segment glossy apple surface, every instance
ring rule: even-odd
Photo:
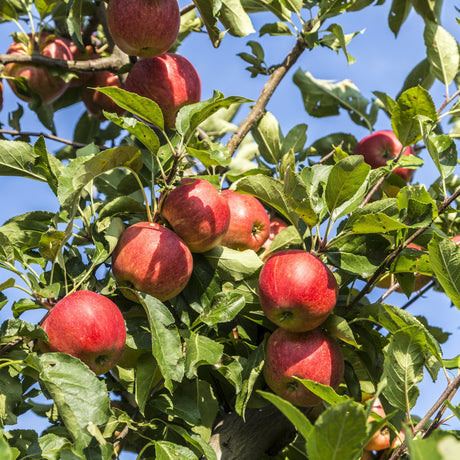
[[[86,108],[91,115],[100,120],[105,120],[103,113],[105,111],[122,116],[126,111],[120,107],[108,96],[92,88],[105,87],[114,87],[121,88],[122,86],[119,77],[115,74],[109,71],[100,71],[93,74],[81,91],[82,100]]]
[[[230,223],[227,231],[222,240],[221,245],[238,250],[242,250],[251,249],[257,252],[262,246],[268,238],[270,230],[270,219],[265,209],[258,199],[250,195],[241,194],[231,190],[225,190],[221,193],[227,199],[230,209]]]
[[[190,251],[182,239],[171,230],[157,223],[141,222],[130,226],[122,234],[112,255],[112,273],[121,287],[130,287],[164,301],[171,299],[181,292],[189,281],[193,266],[193,259]],[[121,289],[124,294],[129,297],[128,291]]]
[[[364,447],[364,450],[373,451],[378,451],[386,449],[390,446],[390,432],[387,426],[385,425],[374,433],[372,437]],[[372,411],[376,413],[379,417],[385,418],[386,414],[384,409],[379,398],[376,398],[373,403],[372,407]],[[376,420],[370,415],[366,422],[370,423]]]
[[[82,290],[70,294],[58,302],[51,310],[43,322],[41,327],[47,332],[49,339],[49,345],[39,341],[39,348],[44,352],[60,352],[69,354],[79,359],[85,363],[98,375],[106,373],[116,365],[124,350],[126,338],[126,331],[124,319],[119,309],[115,303],[106,297],[95,292]]]
[[[163,113],[165,129],[174,129],[177,113],[180,108],[186,105],[199,102],[201,97],[201,80],[194,66],[182,55],[167,53],[162,55],[151,58],[140,59],[133,66],[129,72],[125,84],[126,90],[150,99],[157,103]]]
[[[375,132],[359,141],[354,150],[354,154],[362,155],[366,163],[370,165],[373,170],[386,165],[389,160],[394,159],[398,155],[402,148],[402,144],[397,138],[394,132],[390,130],[383,130]],[[405,168],[396,168],[393,172],[398,175],[406,182],[410,182],[414,174],[414,170]],[[414,155],[414,148],[412,146],[404,148],[402,155]]]
[[[48,68],[44,66],[22,63],[8,63],[4,69],[4,74],[9,77],[14,78],[22,77],[27,79],[28,89],[39,96],[43,105],[50,104],[62,95],[68,87],[70,83],[65,81],[58,76],[51,74]],[[7,54],[30,55],[34,53],[38,53],[45,56],[58,59],[72,60],[73,56],[64,39],[45,33],[41,33],[35,43],[32,34],[28,35],[29,41],[29,45],[19,42],[15,42],[7,49]],[[9,78],[7,81],[15,95],[22,100],[28,102],[32,101],[32,96],[24,93],[19,90],[14,80]]]
[[[267,317],[275,324],[291,331],[301,332],[311,330],[320,325],[329,315],[336,304],[338,293],[338,286],[332,271],[316,256],[307,251],[296,249],[278,251],[267,259],[260,273],[258,288],[261,307]]]
[[[167,52],[175,42],[179,31],[180,23],[180,14],[177,0],[109,0],[107,10],[107,25],[112,38],[119,48],[127,54],[142,57],[153,57]]]
[[[320,404],[322,400],[294,378],[308,379],[337,389],[344,376],[344,358],[340,347],[334,339],[319,329],[300,333],[292,332],[282,328],[278,328],[271,335],[267,341],[265,353],[265,361],[263,371],[266,382],[273,392],[297,406],[308,407]]]
[[[161,214],[167,220],[173,229],[184,241],[192,252],[206,252],[219,244],[228,228],[230,221],[230,210],[227,200],[210,182],[202,179],[184,178],[176,188],[169,192],[164,201]]]

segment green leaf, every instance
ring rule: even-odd
[[[164,120],[162,112],[157,103],[150,99],[117,87],[101,87],[96,89],[111,98],[117,105],[146,121],[158,127],[159,129],[164,130]]]
[[[392,128],[398,138],[405,147],[411,145],[422,139],[422,134],[420,124],[418,117],[425,117],[433,122],[437,122],[437,115],[436,108],[430,94],[422,87],[418,86],[404,91],[398,99],[392,113],[391,122]]]
[[[187,442],[194,447],[202,452],[207,460],[217,460],[216,452],[212,448],[206,441],[204,438],[196,434],[191,434],[185,429],[179,425],[175,425],[169,424],[168,428],[175,431],[177,433]]]
[[[8,141],[0,139],[0,175],[5,176],[18,176],[46,182],[47,178],[42,167],[36,166],[40,157],[39,155],[32,146],[25,142],[19,141]]]
[[[165,380],[165,386],[171,393],[173,389],[172,380],[180,382],[183,378],[184,374],[184,359],[182,351],[182,345],[180,336],[176,326],[174,317],[165,305],[157,299],[148,295],[142,294],[139,298],[147,315],[151,332],[152,340],[152,353],[156,360],[163,376]]]
[[[342,28],[339,24],[332,24],[326,29],[333,33],[322,38],[320,43],[324,45],[329,47],[338,52],[341,48],[344,53],[347,60],[348,65],[352,64],[357,60],[347,52],[347,46],[353,37],[354,37],[361,32],[356,32],[352,34],[345,35]]]
[[[15,337],[20,337],[24,336],[33,339],[40,339],[48,342],[48,337],[45,331],[38,325],[33,324],[22,320],[16,319],[8,319],[1,324],[0,331],[0,336],[2,340],[6,339],[10,340]]]
[[[0,235],[6,238],[9,243],[7,247],[12,246],[16,249],[25,252],[38,247],[42,235],[48,230],[49,226],[53,223],[54,213],[42,211],[34,211],[28,213],[16,216],[8,220],[4,225],[0,227]],[[8,253],[11,254],[8,249]]]
[[[154,155],[157,153],[160,146],[160,141],[155,131],[144,123],[132,117],[119,117],[114,114],[107,112],[103,112],[106,118],[130,133],[144,145]]]
[[[58,412],[66,427],[75,439],[79,436],[79,432],[89,424],[101,425],[107,422],[109,417],[109,398],[107,388],[104,381],[98,379],[96,375],[84,364],[78,359],[64,353],[43,353],[40,357],[32,357],[28,363],[39,370],[39,378],[56,405]]]
[[[268,35],[273,36],[290,35],[288,36],[293,35],[293,33],[287,24],[283,22],[277,22],[273,23],[265,24],[260,28],[259,32],[259,36]]]
[[[412,7],[412,0],[393,0],[391,5],[390,12],[388,18],[388,23],[391,30],[394,34],[396,38],[400,30],[402,25],[405,21]]]
[[[396,198],[397,205],[400,211],[399,219],[404,221],[407,225],[414,227],[424,227],[430,225],[432,221],[438,216],[437,207],[435,202],[423,185],[411,185],[400,190]]]
[[[437,79],[447,86],[453,81],[458,72],[460,63],[460,56],[458,44],[454,37],[440,25],[430,21],[426,21],[424,33],[425,44],[427,49],[427,56],[431,64],[433,73]]]
[[[190,331],[190,336],[185,341],[186,348],[185,361],[185,367],[186,377],[190,379],[198,376],[197,371],[198,367],[202,365],[216,365],[221,359],[223,352],[223,345],[205,336]]]
[[[456,145],[452,137],[447,135],[441,134],[437,135],[433,133],[424,136],[425,144],[429,153],[440,173],[442,180],[444,180],[450,176],[454,171],[457,165],[457,152]]]
[[[221,246],[217,246],[204,254],[211,266],[215,268],[224,281],[238,281],[256,275],[261,268],[263,263],[254,251],[250,250],[240,251],[235,250]]]
[[[299,382],[309,390],[329,404],[333,405],[341,403],[349,400],[350,398],[345,395],[340,395],[335,392],[329,385],[324,385],[315,381],[304,379],[296,378]]]
[[[406,327],[397,331],[391,336],[390,341],[384,352],[384,370],[382,378],[387,380],[387,385],[383,390],[383,394],[388,402],[394,407],[404,410],[409,407],[412,408],[415,404],[419,394],[419,389],[415,385],[423,379],[424,351],[426,340],[424,333],[420,328],[414,325]]]
[[[138,148],[130,146],[123,146],[105,150],[91,157],[79,157],[68,164],[64,169],[59,179],[58,192],[58,199],[64,210],[68,210],[70,215],[73,216],[81,193],[88,184],[99,175],[117,168],[124,167],[129,167],[135,170],[141,169],[142,163],[142,159]]]
[[[236,190],[245,193],[255,196],[265,204],[273,208],[295,225],[298,225],[298,216],[292,211],[290,199],[285,192],[281,182],[273,178],[260,174],[255,175],[242,178],[236,185]]]
[[[144,353],[136,360],[135,387],[135,399],[141,414],[144,415],[145,406],[148,400],[155,376],[155,371],[157,367],[157,364],[151,353]]]
[[[298,86],[301,92],[305,108],[308,114],[315,117],[325,117],[338,115],[341,108],[346,110],[354,123],[372,130],[377,117],[378,107],[374,102],[370,102],[364,98],[358,88],[350,80],[345,80],[335,83],[328,80],[315,79],[310,72],[303,72],[300,68],[294,75],[293,79],[294,83]]]
[[[19,378],[11,376],[7,367],[0,368],[0,427],[7,425],[13,425],[17,423],[18,408],[22,400],[23,389]]]
[[[283,140],[283,136],[278,122],[271,112],[265,112],[257,124],[252,128],[251,132],[259,148],[259,153],[267,163],[274,165],[279,163],[281,156],[281,145]]]
[[[215,296],[212,303],[209,308],[206,308],[198,319],[209,326],[214,326],[218,324],[232,321],[245,306],[245,300],[243,295],[234,291],[229,290],[220,293]]]
[[[398,96],[408,89],[414,87],[420,86],[425,89],[429,90],[433,84],[435,80],[429,60],[425,58],[414,67],[408,75],[405,80],[402,88]]]
[[[32,444],[28,450],[28,454],[32,458],[42,458],[48,460],[57,460],[60,458],[60,454],[64,448],[70,448],[71,444],[69,440],[65,438],[52,433],[49,433],[44,435],[39,438],[37,443]]]
[[[355,218],[349,228],[350,228],[351,232],[358,234],[373,233],[386,233],[401,229],[408,228],[407,226],[383,213],[371,214],[361,215]]]
[[[339,161],[332,169],[329,175],[326,190],[326,200],[330,213],[333,214],[335,210],[348,201],[352,200],[365,182],[370,170],[370,166],[366,164],[361,156],[349,156]]]
[[[258,394],[259,394],[270,402],[278,408],[291,422],[297,429],[302,436],[307,440],[314,428],[312,424],[308,419],[298,408],[288,401],[272,393],[269,393],[258,389]]]
[[[199,12],[208,33],[210,39],[213,46],[217,48],[220,44],[223,37],[226,33],[220,31],[217,25],[217,14],[223,3],[219,0],[214,1],[212,0],[194,0],[194,3]]]
[[[68,30],[72,38],[75,43],[83,44],[82,33],[82,0],[69,0],[65,2],[66,4],[66,22]]]
[[[222,0],[222,5],[219,11],[218,17],[229,33],[231,35],[238,37],[243,37],[255,32],[255,31],[250,18],[241,4],[240,0]]]
[[[315,423],[314,429],[311,433],[307,445],[307,451],[309,460],[354,460],[359,457],[366,435],[366,418],[364,409],[362,404],[349,400],[330,407],[319,416]]]
[[[256,349],[251,352],[243,367],[242,378],[242,389],[236,396],[235,409],[238,414],[243,417],[247,406],[255,387],[257,381],[263,370],[264,358],[264,353],[263,342]]]
[[[180,109],[176,118],[176,128],[180,134],[193,133],[198,126],[219,110],[223,108],[227,108],[234,104],[240,104],[250,102],[252,101],[244,97],[234,96],[224,97],[224,95],[217,91],[215,91],[213,97],[206,101],[185,105]]]
[[[428,246],[430,259],[436,277],[444,290],[456,307],[460,309],[460,247],[448,239],[441,239],[435,234]]]
[[[155,460],[176,460],[179,458],[182,460],[198,460],[198,457],[188,448],[184,446],[167,441],[154,441],[155,451]]]
[[[372,275],[384,260],[388,254],[389,243],[382,235],[376,234],[364,234],[362,235],[350,235],[334,242],[334,240],[330,241],[330,246],[326,254],[329,263],[336,267],[361,276],[367,278]]]

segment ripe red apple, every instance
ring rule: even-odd
[[[127,54],[144,58],[157,56],[168,51],[174,43],[178,35],[180,24],[180,14],[177,0],[110,0],[107,9],[107,25],[112,38],[119,48]]]
[[[112,273],[121,287],[128,286],[157,298],[162,301],[169,300],[181,292],[189,281],[193,266],[193,259],[190,251],[182,239],[171,230],[157,223],[141,222],[130,226],[122,234],[112,255]],[[121,291],[130,298],[128,291]]]
[[[221,245],[234,249],[241,250],[251,249],[257,252],[262,246],[268,238],[270,229],[270,219],[264,207],[258,199],[250,195],[241,194],[231,190],[225,190],[221,193],[227,199],[230,209],[230,223],[228,229],[221,242]]]
[[[161,212],[163,217],[167,220],[174,230],[184,241],[192,252],[206,252],[219,244],[228,228],[230,221],[230,209],[226,198],[209,182],[202,179],[184,178],[176,188],[169,192],[164,201]]]
[[[375,132],[359,141],[354,150],[354,154],[362,155],[366,163],[370,165],[372,169],[375,169],[386,165],[388,160],[394,159],[401,150],[402,148],[402,144],[397,138],[394,132],[390,130],[383,130]],[[414,170],[405,168],[396,168],[393,172],[401,177],[406,182],[410,182],[414,174]],[[414,148],[412,146],[404,148],[402,155],[414,155]]]
[[[369,451],[378,451],[386,449],[390,446],[390,432],[388,426],[384,425],[384,426],[377,430],[372,437],[364,447],[363,449]],[[381,417],[385,419],[386,414],[384,409],[378,396],[374,401],[372,407],[372,411]],[[370,423],[375,420],[372,416],[369,416],[366,422]]]
[[[69,86],[69,82],[64,81],[63,79],[50,73],[50,68],[44,66],[26,63],[10,63],[5,65],[4,72],[5,76],[10,77],[7,80],[14,93],[22,100],[28,102],[32,101],[33,97],[19,90],[17,85],[13,78],[23,77],[27,79],[28,88],[34,93],[40,96],[43,105],[47,105],[51,103],[61,96]],[[29,45],[19,42],[14,43],[7,49],[7,54],[14,55],[31,55],[35,53],[58,59],[73,60],[72,54],[64,39],[58,37],[47,33],[41,33],[38,38],[29,33]]]
[[[307,251],[296,249],[289,249],[277,252],[268,258],[260,272],[258,288],[260,304],[266,316],[275,324],[291,331],[300,332],[311,330],[320,325],[329,315],[336,304],[338,293],[338,286],[332,271],[316,256]]]
[[[263,249],[265,249],[264,255],[269,251],[275,236],[283,230],[289,226],[284,220],[277,216],[272,216],[270,219],[269,230],[269,234],[267,239],[262,246]],[[264,260],[264,257],[261,258]]]
[[[306,407],[318,405],[322,400],[294,378],[308,379],[337,389],[344,375],[344,359],[340,346],[333,338],[321,330],[317,329],[300,333],[292,332],[282,328],[278,328],[272,333],[267,342],[265,353],[265,361],[263,371],[266,382],[273,392],[296,405]]]
[[[138,60],[129,71],[125,84],[125,89],[152,100],[158,104],[163,113],[166,130],[174,128],[177,114],[180,108],[186,105],[199,102],[201,97],[201,80],[195,68],[184,56],[167,53],[156,57]]]
[[[79,359],[85,363],[98,375],[106,373],[116,365],[125,347],[126,335],[125,323],[122,314],[116,304],[106,297],[91,291],[84,290],[71,293],[56,303],[42,323],[42,328],[48,333],[49,343],[39,342],[39,348],[44,352],[60,352],[69,354]]]
[[[115,74],[109,71],[100,71],[93,74],[81,91],[81,97],[84,104],[89,113],[99,120],[106,120],[103,114],[103,110],[108,112],[115,113],[120,116],[124,114],[126,111],[120,107],[108,96],[92,88],[103,87],[122,87],[119,77]]]
[[[457,235],[451,238],[451,241],[459,245],[460,243],[460,234],[458,235]]]

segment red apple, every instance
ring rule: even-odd
[[[184,178],[176,188],[169,192],[164,201],[161,212],[163,217],[167,220],[174,230],[184,241],[192,252],[206,252],[219,244],[228,228],[230,221],[230,209],[226,198],[209,182],[202,179]]]
[[[457,235],[451,238],[451,241],[457,244],[458,246],[460,243],[460,234],[458,235]]]
[[[42,327],[49,336],[49,344],[39,342],[40,349],[44,352],[59,352],[66,353],[78,358],[86,364],[98,375],[106,373],[116,365],[125,347],[126,331],[124,319],[119,309],[115,303],[106,297],[91,291],[84,290],[71,293],[58,302],[51,310],[42,323]]]
[[[157,56],[168,51],[174,43],[178,35],[180,24],[180,14],[177,0],[110,0],[107,9],[107,25],[112,38],[119,48],[127,54],[144,58]]]
[[[221,245],[234,249],[241,250],[251,249],[257,252],[262,246],[268,238],[270,229],[270,220],[265,209],[258,199],[250,195],[241,194],[231,190],[225,190],[221,193],[227,199],[230,209],[230,223],[228,229],[221,242]]]
[[[364,447],[363,449],[369,451],[378,451],[386,449],[390,446],[390,432],[388,426],[384,425],[384,426],[377,430],[372,437]],[[384,409],[379,398],[376,398],[373,403],[372,407],[372,411],[376,413],[379,417],[385,418],[386,414]],[[370,423],[375,420],[372,416],[369,416],[366,422]]]
[[[181,292],[189,281],[193,266],[192,254],[182,239],[171,230],[157,223],[141,222],[130,226],[122,234],[112,255],[112,272],[115,278],[122,288],[126,286],[150,295],[162,301],[169,300]],[[129,298],[129,291],[121,290]]]
[[[362,155],[366,163],[370,165],[372,169],[375,169],[386,165],[388,160],[394,159],[401,150],[402,148],[402,144],[397,138],[394,132],[390,130],[383,130],[381,131],[377,131],[359,141],[354,150],[354,154]],[[406,182],[410,182],[414,174],[414,170],[405,168],[396,168],[393,172],[401,177]],[[412,146],[404,148],[402,155],[414,155],[414,148]]]
[[[336,304],[338,293],[338,286],[332,271],[316,256],[307,251],[296,249],[288,249],[276,253],[269,257],[262,268],[259,277],[259,283],[258,287],[260,304],[266,316],[275,324],[291,331],[300,332],[311,330],[320,325],[329,315]]]
[[[263,371],[266,382],[273,392],[296,405],[306,407],[318,405],[323,400],[310,391],[300,382],[293,378],[309,379],[324,385],[328,385],[335,389],[339,386],[344,374],[344,358],[340,347],[334,339],[321,330],[317,329],[300,333],[292,332],[282,328],[278,328],[272,333],[267,342],[265,353],[265,361]]]
[[[99,120],[106,120],[103,114],[103,110],[122,116],[126,111],[120,107],[108,96],[92,88],[103,87],[122,87],[119,77],[115,74],[109,71],[100,71],[93,74],[81,91],[82,100],[89,113]]]
[[[125,89],[152,100],[158,104],[163,113],[166,130],[174,128],[177,114],[180,108],[186,105],[199,102],[201,97],[201,80],[195,68],[184,56],[167,53],[156,57],[141,59],[135,63],[128,74],[125,84]]]
[[[265,249],[264,256],[269,251],[275,236],[283,230],[288,227],[288,223],[286,223],[282,218],[273,215],[270,219],[269,230],[269,234],[267,239],[262,246],[263,249]],[[264,259],[264,257],[261,258]]]
[[[64,81],[63,79],[50,73],[50,68],[44,66],[26,63],[10,63],[5,65],[4,73],[11,88],[18,98],[29,103],[33,98],[31,95],[19,90],[14,78],[23,77],[27,79],[27,85],[31,92],[40,96],[43,105],[47,105],[51,103],[61,96],[69,86],[69,82]],[[58,59],[73,60],[72,54],[64,39],[58,37],[47,33],[41,33],[36,42],[32,34],[28,35],[30,41],[29,45],[19,42],[14,43],[7,49],[7,54],[14,55],[31,55],[35,53]]]

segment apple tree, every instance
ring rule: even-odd
[[[2,125],[0,129],[0,175],[42,183],[56,199],[56,205],[10,216],[0,227],[0,314],[5,317],[0,326],[0,459],[274,459],[454,459],[460,451],[460,407],[452,401],[460,384],[458,355],[443,356],[443,344],[454,339],[429,318],[410,312],[423,296],[442,295],[453,308],[460,308],[460,184],[456,140],[460,135],[459,43],[441,19],[459,12],[450,2],[426,0],[237,0],[180,2],[136,0],[0,0],[1,27],[14,31],[10,44],[2,41]],[[308,57],[327,49],[329,62],[344,60],[353,65],[353,46],[360,32],[345,29],[346,18],[376,10],[397,41],[409,17],[416,15],[421,20],[420,38],[427,52],[423,60],[407,70],[397,93],[389,94],[383,82],[368,96],[346,77],[325,80],[320,68],[305,69]],[[185,45],[198,37],[220,54],[230,41],[253,94],[224,94],[218,80],[234,68],[213,68],[214,93],[203,97],[200,79]],[[112,330],[115,315],[100,316],[88,332],[89,300],[84,308],[72,299],[82,290],[110,299],[124,316],[124,351],[109,370],[92,365],[89,350],[94,348],[99,363],[109,360],[110,348],[99,350],[96,331]],[[284,85],[290,85],[302,108],[301,121],[287,128],[269,104]],[[229,197],[251,197],[254,206],[234,220],[236,234],[249,224],[246,239],[261,238],[260,244],[248,246],[230,236],[231,217],[239,205]],[[436,395],[421,413],[416,405],[429,396],[422,390],[425,380],[435,381]],[[308,342],[310,362],[299,366],[293,343]],[[308,326],[303,327],[294,310],[300,298],[308,304]],[[278,386],[281,368],[297,368],[282,392]],[[181,192],[189,184],[205,184],[191,201]],[[298,253],[309,255],[308,263],[289,258],[282,267],[274,262]],[[314,351],[309,337],[329,346],[323,354]],[[310,136],[308,125],[322,122],[321,135]],[[347,118],[347,129],[336,128],[338,117]],[[41,419],[46,427],[38,430],[30,416]],[[309,395],[304,400],[286,396],[295,392]],[[291,47],[279,58],[279,42]],[[327,295],[327,312],[317,312]],[[153,228],[159,231],[154,244],[150,238]],[[56,306],[66,298],[67,312]],[[31,116],[40,129],[30,130]],[[379,116],[387,128],[377,130]],[[212,194],[213,205],[201,205]]]

